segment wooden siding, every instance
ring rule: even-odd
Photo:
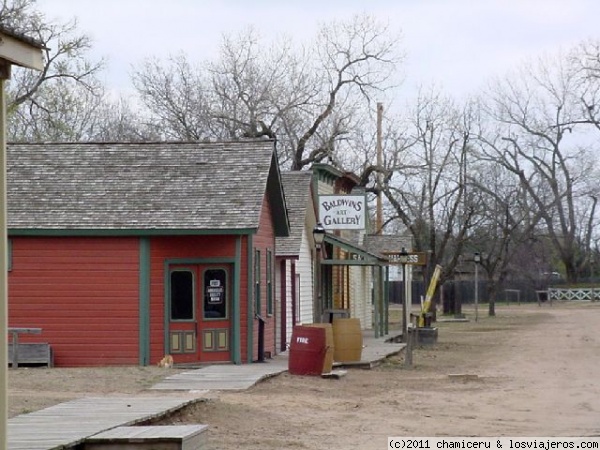
[[[296,264],[296,260],[286,259],[282,259],[278,261],[277,281],[278,305],[278,316],[276,334],[276,346],[279,351],[283,351],[289,347],[293,327],[293,300],[292,289],[294,285],[292,282],[292,266]],[[282,337],[281,322],[285,321],[285,335]],[[285,307],[283,306],[282,297],[285,296]],[[282,287],[282,277],[284,281]]]
[[[248,335],[248,304],[252,301],[251,294],[248,290],[249,283],[248,278],[248,259],[249,261],[248,249],[250,238],[247,236],[243,236],[241,240],[240,273],[240,303],[239,307],[240,313],[240,341],[241,363],[248,363],[247,357]]]
[[[312,250],[308,238],[308,233],[305,227],[302,240],[300,256],[296,266],[296,274],[300,276],[300,285],[299,289],[300,293],[299,303],[300,311],[300,323],[305,324],[313,322],[314,306],[314,262],[312,254]]]
[[[292,290],[295,286],[300,293],[300,297],[296,300],[299,311],[299,319],[296,324],[308,324],[313,323],[314,295],[314,279],[313,262],[310,244],[308,238],[307,230],[304,228],[299,257],[296,260],[285,260],[285,284],[286,306],[285,310],[279,308],[278,313],[285,317],[286,325],[286,329],[285,344],[290,345],[294,321],[293,312],[294,308],[292,303],[294,298]],[[281,277],[279,261],[278,268],[278,279],[277,290],[279,298],[283,294],[281,290]],[[277,327],[277,349],[281,348],[280,327]],[[299,276],[300,282],[299,287],[293,279],[295,275]],[[278,305],[281,305],[281,300],[278,298]],[[278,317],[278,324],[280,320]]]
[[[356,266],[350,268],[351,292],[350,311],[352,317],[361,319],[361,329],[372,329],[373,314],[371,285],[373,280],[372,273],[372,267],[368,266]]]
[[[317,187],[317,191],[318,195],[331,195],[335,193],[333,184],[323,182],[323,181],[319,180],[318,183]],[[318,200],[317,198],[316,204],[318,205]],[[318,213],[318,208],[317,211]]]
[[[261,251],[261,268],[260,272],[261,280],[261,311],[257,312],[266,320],[265,327],[265,343],[264,350],[272,355],[276,354],[275,342],[276,326],[276,314],[267,314],[267,277],[266,272],[267,250],[271,250],[272,256],[271,276],[273,301],[275,304],[275,284],[276,276],[275,239],[272,214],[268,199],[265,197],[261,211],[259,232],[255,235],[253,242],[254,249]],[[253,331],[253,358],[255,361],[258,357],[258,335],[259,327],[258,320],[254,318]]]
[[[138,364],[139,290],[139,238],[63,237],[12,237],[12,269],[9,275],[9,323],[11,327],[42,327],[42,335],[33,337],[23,336],[23,341],[49,342],[53,346],[55,366],[85,366]]]
[[[291,326],[291,322],[286,311],[291,308],[290,283],[287,266],[293,261],[278,257],[276,260],[276,265],[275,272],[276,276],[275,283],[275,314],[277,318],[276,323],[276,335],[275,344],[277,354],[285,350],[287,328]],[[282,330],[283,322],[285,322],[286,333]]]
[[[298,262],[297,260],[286,260],[283,262],[284,266],[281,273],[278,278],[285,277],[285,292],[286,300],[285,309],[281,308],[280,313],[285,323],[285,336],[281,337],[277,342],[277,349],[284,347],[288,349],[291,341],[291,337],[295,323],[294,316],[294,312],[295,308],[294,303],[296,300],[293,292],[297,285],[294,279],[296,272],[295,272]],[[279,337],[279,330],[278,328],[277,336]],[[279,289],[282,286],[278,286]]]

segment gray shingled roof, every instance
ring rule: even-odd
[[[290,171],[281,173],[283,188],[285,194],[286,202],[290,224],[290,236],[277,238],[276,247],[278,256],[297,256],[300,252],[308,205],[311,205],[311,192],[310,188],[313,173],[309,171]]]
[[[413,245],[412,237],[407,235],[366,235],[364,241],[364,247],[369,251],[376,254],[382,255],[386,253],[398,253],[404,248],[408,251],[412,251]]]
[[[268,140],[206,143],[75,143],[9,144],[8,149],[8,226],[10,230],[243,230],[257,229],[263,200],[268,188],[274,211],[287,230],[287,219],[273,142]]]

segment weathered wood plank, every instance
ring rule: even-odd
[[[285,359],[275,359],[265,363],[248,364],[243,366],[233,365],[214,365],[186,372],[183,372],[166,378],[151,388],[155,390],[240,390],[247,389],[263,379],[273,376],[286,371],[288,367],[288,361]]]
[[[19,364],[43,364],[49,367],[53,367],[53,362],[52,349],[48,343],[17,343],[15,348],[15,343],[9,343],[8,352],[9,350],[9,362],[12,367],[18,367]]]
[[[119,426],[126,426],[165,416],[191,403],[197,402],[199,398],[161,397],[95,397],[78,399],[28,414],[18,416],[10,419],[8,423],[8,450],[50,450],[80,444],[88,437]]]
[[[19,334],[41,334],[42,330],[41,328],[27,328],[13,327],[9,327],[8,330],[12,337],[12,347],[10,351],[11,365],[12,368],[17,368],[19,359],[18,354],[19,349],[20,351],[19,338]]]
[[[144,426],[120,427],[95,435],[87,440],[91,442],[103,439],[160,439],[164,438],[177,439],[182,439],[194,436],[205,431],[209,427],[206,425],[173,425],[171,426]]]
[[[208,425],[174,425],[170,426],[146,426],[120,427],[98,434],[87,439],[82,450],[113,450],[113,448],[139,450],[153,450],[159,448],[165,450],[198,450],[202,448],[206,440],[203,434],[207,429]]]

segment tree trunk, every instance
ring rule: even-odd
[[[489,305],[488,310],[488,316],[493,317],[496,315],[495,310],[495,303],[496,301],[498,288],[497,283],[491,280],[488,280],[488,284],[487,293]]]

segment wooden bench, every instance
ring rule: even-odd
[[[8,350],[8,354],[9,362],[12,368],[17,368],[19,363],[28,364],[42,364],[48,367],[53,367],[53,355],[51,347],[48,343],[19,343],[19,335],[24,334],[42,334],[42,328],[31,328],[9,327],[8,332],[12,338],[12,342],[9,343]]]
[[[9,362],[12,368],[17,368],[19,364],[35,364],[44,365],[48,367],[53,367],[53,354],[49,343],[16,343],[16,352],[14,351],[15,347],[14,343],[9,343],[8,348]]]
[[[206,442],[204,433],[209,425],[174,425],[172,426],[122,426],[97,434],[86,439],[83,446],[83,450],[149,450],[153,449],[170,450],[201,450]]]

